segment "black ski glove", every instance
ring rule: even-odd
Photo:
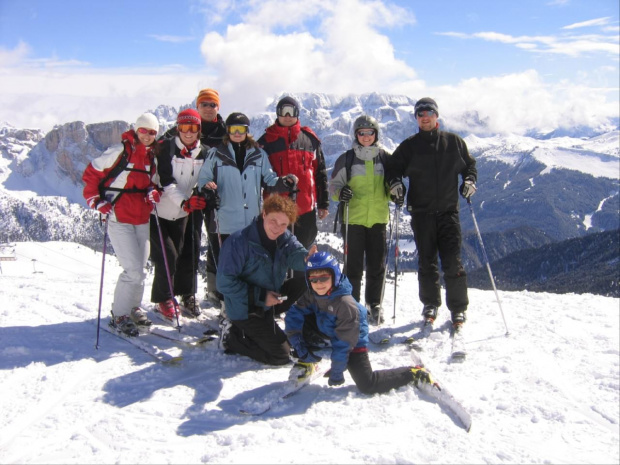
[[[394,180],[390,185],[390,199],[394,202],[396,206],[401,207],[403,206],[405,199],[405,187],[403,183],[399,180]]]
[[[353,192],[351,188],[347,185],[345,185],[340,191],[339,196],[339,200],[345,202],[347,202],[351,200],[353,196]]]
[[[207,210],[219,210],[221,204],[221,200],[219,195],[216,190],[213,189],[203,188],[202,191],[207,202]]]

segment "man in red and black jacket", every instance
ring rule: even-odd
[[[279,101],[276,108],[277,120],[273,125],[269,126],[257,142],[266,151],[273,169],[280,176],[292,174],[298,178],[296,197],[299,219],[291,230],[304,247],[309,248],[315,241],[318,232],[317,219],[323,220],[327,217],[329,204],[328,181],[324,157],[320,140],[310,128],[301,126],[299,120],[299,104],[294,98],[286,96]],[[307,288],[304,273],[295,273],[295,277],[287,282],[289,287],[288,300],[277,307],[276,312],[286,311]],[[270,194],[267,189],[265,197]]]

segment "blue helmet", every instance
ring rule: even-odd
[[[306,279],[308,276],[308,272],[312,270],[325,269],[330,271],[332,275],[334,288],[340,284],[342,274],[337,259],[328,252],[318,252],[312,255],[311,255],[306,264]]]

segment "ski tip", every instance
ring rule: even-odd
[[[176,356],[168,359],[162,360],[162,363],[167,364],[177,364],[183,361],[183,357],[181,356]]]

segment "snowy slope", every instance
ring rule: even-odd
[[[619,136],[620,132],[616,130],[590,139],[584,139],[568,137],[561,137],[545,140],[516,135],[496,136],[485,138],[470,135],[465,138],[470,152],[485,158],[497,160],[514,166],[523,159],[524,153],[548,167],[540,174],[544,174],[555,168],[573,170],[599,177],[618,179],[620,172],[620,147]]]
[[[468,329],[469,360],[462,364],[449,364],[444,336],[431,340],[431,348],[422,355],[431,370],[473,414],[473,430],[466,434],[456,419],[410,385],[384,395],[360,395],[347,374],[345,386],[330,388],[323,379],[259,418],[239,415],[238,405],[265,394],[288,377],[288,368],[269,368],[242,357],[223,354],[213,345],[198,349],[183,349],[184,361],[178,366],[164,366],[125,342],[102,331],[99,350],[94,350],[101,255],[74,243],[16,243],[14,261],[1,261],[0,294],[4,303],[0,312],[0,463],[615,463],[619,463],[619,328],[618,299],[595,296],[499,292],[510,332],[508,338],[493,292],[471,290]],[[396,325],[410,332],[420,319],[415,275],[409,273],[398,280]],[[409,348],[398,345],[371,347],[371,360],[375,369],[410,364]],[[113,288],[119,269],[114,257],[107,257],[104,290],[104,315],[110,307]],[[384,302],[388,316],[392,316],[393,282],[388,282]],[[438,327],[445,323],[447,311],[441,308]],[[150,286],[145,293],[144,305],[148,304]]]

